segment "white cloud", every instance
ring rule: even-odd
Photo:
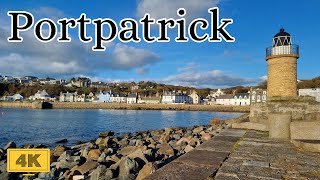
[[[49,76],[61,77],[62,76],[68,76],[78,74],[84,74],[94,76],[101,72],[123,70],[132,70],[139,69],[159,61],[159,56],[154,53],[147,50],[131,47],[120,43],[116,44],[112,43],[104,44],[108,48],[106,52],[94,52],[90,49],[93,44],[86,44],[79,41],[77,37],[72,37],[72,41],[69,43],[59,43],[56,39],[49,43],[41,43],[34,37],[33,30],[19,33],[24,39],[24,41],[20,43],[11,43],[7,42],[7,39],[10,35],[10,28],[6,23],[2,22],[4,26],[0,26],[0,73],[3,75],[9,75],[20,76],[24,75]],[[31,10],[36,19],[41,18],[48,18],[56,20],[60,18],[66,17],[63,11],[54,8],[44,7]]]
[[[136,69],[136,73],[139,75],[144,75],[148,73],[149,72],[149,68],[145,67],[141,67],[143,68],[138,68]]]
[[[137,14],[138,18],[144,17],[143,16],[147,13],[149,13],[152,17],[156,19],[165,18],[177,18],[176,11],[180,8],[185,8],[187,12],[187,13],[186,17],[189,19],[193,19],[201,16],[205,14],[209,8],[214,7],[216,7],[218,3],[218,0],[138,0]]]
[[[248,85],[255,84],[260,81],[258,79],[248,78],[241,77],[236,75],[228,74],[223,71],[219,70],[214,70],[202,71],[199,65],[195,64],[188,64],[184,70],[178,70],[177,74],[169,76],[165,78],[164,78],[163,82],[178,85],[188,86],[199,87],[208,87],[212,88],[221,87],[226,87],[242,85]]]
[[[142,67],[147,64],[151,64],[156,62],[160,59],[155,53],[148,51],[144,49],[139,49],[122,44],[117,44],[114,49],[112,60],[110,64],[113,68],[126,70],[129,69]]]

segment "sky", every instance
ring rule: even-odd
[[[320,0],[301,1],[295,0],[261,0],[257,1],[247,0],[129,0],[118,1],[114,0],[101,0],[81,1],[73,0],[64,1],[34,0],[23,1],[17,0],[2,0],[0,14],[0,75],[50,77],[69,79],[72,77],[85,76],[90,78],[94,81],[120,82],[143,81],[152,81],[169,84],[198,87],[219,88],[242,85],[247,86],[256,85],[267,78],[267,63],[265,59],[265,49],[272,45],[272,38],[282,27],[292,35],[293,43],[300,45],[300,58],[298,62],[298,79],[308,79],[318,76],[320,63],[317,56],[320,38],[319,34],[320,30]],[[125,18],[132,18],[138,20],[146,13],[157,19],[167,17],[176,18],[176,11],[180,8],[185,8],[187,12],[186,18],[188,23],[197,18],[211,19],[207,9],[218,6],[220,10],[220,18],[233,18],[233,24],[227,26],[226,30],[237,40],[233,43],[224,42],[218,43],[207,42],[197,43],[190,41],[186,43],[177,43],[173,41],[166,43],[147,43],[142,41],[138,43],[123,43],[116,39],[111,43],[105,44],[108,49],[104,52],[93,52],[91,48],[94,42],[86,44],[78,40],[77,29],[69,30],[72,41],[68,43],[60,43],[55,40],[45,44],[37,41],[33,33],[33,28],[20,34],[25,40],[21,43],[10,43],[6,41],[10,34],[11,19],[7,15],[7,11],[27,11],[33,14],[36,20],[43,18],[49,18],[55,21],[62,18],[78,18],[84,12],[90,19],[101,18],[112,18],[118,23]],[[87,34],[94,37],[94,27],[92,24],[87,30]],[[174,29],[169,31],[169,37],[173,40],[178,32]],[[155,36],[159,34],[157,27],[152,27],[151,34]],[[141,38],[141,30],[139,34]]]

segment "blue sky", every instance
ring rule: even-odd
[[[283,27],[292,35],[293,43],[300,45],[300,58],[298,62],[298,79],[309,79],[319,75],[319,67],[320,63],[316,55],[320,40],[320,26],[319,22],[320,14],[320,1],[316,0],[301,1],[295,0],[270,0],[266,1],[238,0],[174,0],[137,0],[113,1],[94,0],[81,2],[74,0],[65,1],[33,0],[24,1],[12,0],[3,0],[1,3],[0,18],[0,70],[0,75],[12,75],[16,76],[33,75],[41,77],[50,76],[60,78],[69,78],[73,76],[88,76],[94,80],[113,81],[132,81],[149,80],[171,84],[201,87],[226,87],[240,85],[255,85],[267,76],[267,65],[265,59],[265,48],[271,45],[273,36]],[[150,13],[152,17],[170,17],[174,15],[178,7],[186,7],[188,20],[200,17],[210,19],[207,9],[218,5],[220,9],[220,18],[232,18],[235,23],[227,27],[228,32],[237,39],[235,43],[211,43],[207,42],[199,43],[190,42],[184,43],[177,43],[173,41],[169,43],[128,43],[124,44],[117,40],[107,45],[107,51],[101,53],[89,51],[92,44],[83,44],[77,40],[77,31],[71,29],[72,43],[59,43],[55,42],[43,44],[36,41],[31,30],[20,35],[26,40],[22,43],[8,43],[7,39],[10,27],[10,19],[5,13],[10,10],[22,10],[32,12],[36,19],[49,18],[55,20],[62,18],[78,18],[81,13],[86,13],[88,18],[111,18],[118,22],[124,18],[133,18],[138,19],[146,12]],[[92,25],[88,29],[88,35],[94,36],[94,29]],[[176,31],[172,29],[169,33],[172,40],[176,35]],[[158,31],[153,27],[152,34],[156,35]]]

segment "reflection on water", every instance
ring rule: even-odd
[[[210,119],[214,118],[227,119],[236,117],[241,115],[241,113],[198,112],[188,111],[148,111],[126,110],[43,110],[21,109],[0,109],[1,112],[5,112],[0,117],[0,147],[2,147],[9,141],[14,141],[19,145],[30,143],[33,144],[37,144],[42,143],[48,145],[52,145],[57,141],[66,137],[71,145],[77,140],[86,141],[96,138],[99,132],[108,131],[114,131],[120,134],[147,130],[160,129],[167,127],[190,127],[196,125],[207,124]]]

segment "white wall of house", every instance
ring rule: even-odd
[[[234,103],[235,103],[233,98],[229,98],[225,99],[216,99],[216,104],[223,105],[234,105]]]
[[[317,102],[320,102],[320,88],[314,88],[310,89],[299,89],[299,96],[310,96],[315,97]]]
[[[130,104],[136,104],[137,102],[137,98],[135,97],[127,97],[127,103]]]
[[[126,103],[127,101],[127,97],[117,96],[111,96],[110,98],[110,102],[122,103]]]

